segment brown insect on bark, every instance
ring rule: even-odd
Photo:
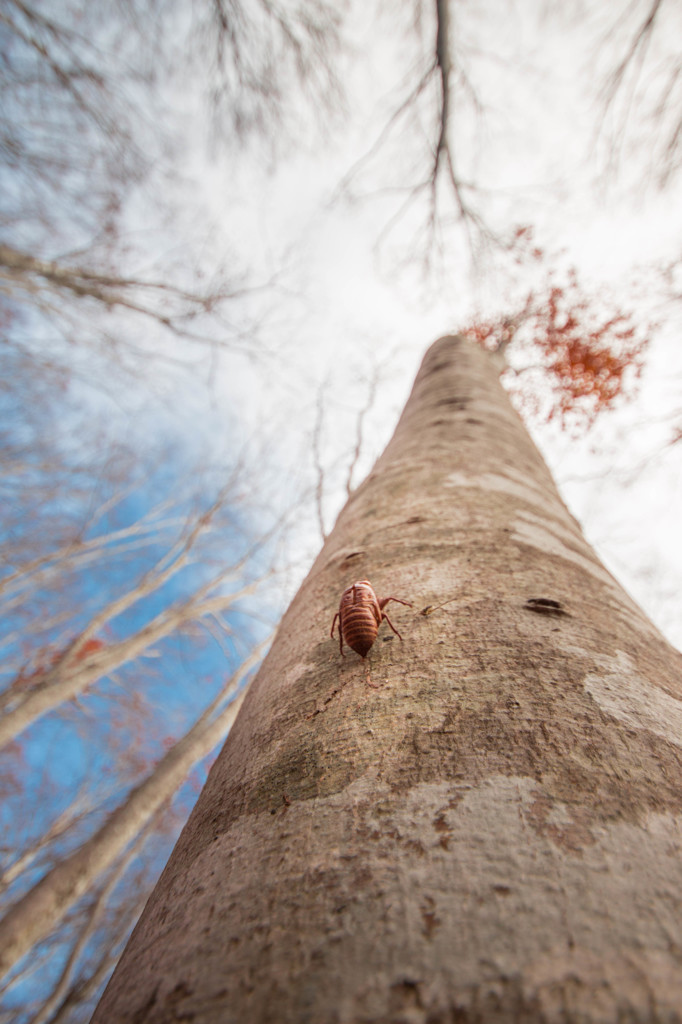
[[[330,635],[334,638],[334,629],[337,619],[339,620],[339,640],[340,652],[343,657],[343,641],[364,659],[377,637],[379,627],[384,619],[396,635],[402,640],[402,636],[394,626],[383,609],[391,601],[412,607],[410,603],[392,596],[378,599],[370,582],[366,580],[361,580],[344,589],[338,611],[335,615],[332,624]]]

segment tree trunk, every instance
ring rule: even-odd
[[[46,670],[42,679],[34,688],[17,698],[17,705],[0,714],[0,748],[8,744],[37,720],[61,705],[84,693],[92,684],[105,677],[121,666],[136,659],[156,643],[188,624],[226,610],[240,598],[254,591],[258,584],[246,585],[236,593],[198,600],[192,598],[166,609],[132,635],[115,644],[107,645],[79,661],[77,655],[65,664],[62,660],[55,668]],[[124,604],[131,605],[146,595],[144,586],[140,584],[123,598],[104,609],[96,618],[106,624],[117,615]],[[160,590],[162,581],[160,573],[158,580],[148,591]],[[96,633],[91,623],[87,632]],[[14,696],[11,692],[7,695],[11,703]]]
[[[239,694],[227,707],[215,711],[227,698],[224,689],[186,734],[166,753],[153,770],[106,819],[97,831],[71,854],[50,870],[10,908],[0,922],[0,978],[4,977],[36,944],[50,935],[73,906],[115,862],[160,808],[175,795],[193,766],[206,757],[227,734],[243,701],[244,693]],[[235,688],[257,658],[254,652],[242,665],[232,679]]]
[[[490,357],[460,338],[440,339],[427,353],[393,439],[363,485],[354,493],[295,599],[92,1022],[154,1024],[183,1020],[199,1024],[435,1024],[457,1022],[679,1021],[682,1004],[682,660],[598,561],[559,497],[548,470],[502,390]],[[403,644],[384,625],[366,663],[349,650],[343,660],[328,631],[343,588],[367,577],[380,596],[396,595],[415,604],[390,613]]]

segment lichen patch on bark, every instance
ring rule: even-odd
[[[201,1008],[204,1020],[226,1024],[260,1021],[393,1022],[400,1007],[421,1009],[421,1021],[473,1020],[494,990],[528,1015],[515,1018],[530,1021],[581,1020],[567,1014],[598,1007],[603,1021],[618,1020],[621,1013],[641,1013],[641,1019],[663,1019],[681,1004],[682,978],[676,946],[682,913],[681,826],[668,815],[651,815],[647,831],[622,823],[599,828],[583,846],[557,840],[550,827],[564,828],[574,819],[574,807],[551,800],[549,813],[537,809],[546,800],[542,786],[527,778],[496,776],[476,786],[429,781],[396,797],[371,771],[339,793],[282,807],[275,816],[260,813],[237,821],[173,881],[162,925],[156,909],[156,941],[172,936],[173,986],[162,980],[156,1007],[173,1000],[188,1017]],[[154,973],[155,943],[140,953],[148,971]],[[219,944],[204,927],[208,919],[223,922]],[[672,882],[677,896],[667,902],[659,885]],[[181,909],[190,895],[196,913],[187,921]],[[174,1019],[160,1011],[143,1018],[149,1023]],[[312,950],[304,938],[312,930],[317,940]],[[656,991],[652,995],[643,978],[656,979]],[[182,981],[182,1001],[177,1004],[178,978]],[[652,1005],[660,1017],[644,1016]],[[634,868],[646,862],[644,877]]]
[[[613,658],[600,658],[601,666],[600,671],[587,674],[585,681],[585,689],[604,711],[625,724],[631,729],[646,730],[682,747],[682,679],[680,683],[680,693],[679,697],[671,696],[659,687],[652,686],[635,668],[630,658],[619,650]]]

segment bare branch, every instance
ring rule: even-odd
[[[673,37],[679,28],[671,15],[669,22],[665,21],[665,12],[673,9],[662,0],[650,0],[645,12],[628,36],[622,55],[604,81],[600,97],[602,109],[596,136],[606,134],[606,121],[611,118],[611,126],[608,132],[608,170],[616,169],[621,159],[621,153],[629,138],[639,151],[646,153],[659,187],[664,187],[678,166],[682,134],[682,60],[677,49],[666,39],[666,26],[670,25],[668,35]],[[621,15],[610,31],[606,42],[611,50],[618,47],[618,33],[622,34],[627,20]],[[628,14],[639,6],[632,4]]]
[[[378,367],[374,366],[368,385],[368,392],[366,401],[358,413],[356,423],[356,438],[355,445],[349,465],[346,481],[346,493],[349,498],[353,489],[352,484],[353,474],[361,455],[363,444],[363,427],[365,418],[373,406],[376,396],[380,374]]]
[[[322,541],[326,540],[327,534],[325,528],[323,509],[323,501],[325,482],[325,475],[321,452],[321,443],[324,415],[324,398],[325,386],[323,385],[318,392],[316,406],[316,416],[311,441],[313,463],[315,474],[315,507],[318,525]]]
[[[29,1024],[45,1024],[64,999],[72,976],[81,955],[100,923],[111,895],[132,862],[140,853],[156,823],[158,811],[145,826],[119,862],[89,908],[80,932],[69,954],[61,974],[52,991],[39,1010],[31,1019]]]
[[[51,933],[70,908],[113,863],[149,820],[176,791],[193,765],[202,760],[228,732],[244,699],[246,688],[238,692],[243,680],[260,659],[269,642],[269,638],[255,648],[185,736],[175,744],[146,779],[132,791],[123,804],[113,812],[98,831],[77,850],[56,866],[11,908],[0,923],[0,976],[4,976],[35,944]]]
[[[247,584],[235,592],[203,600],[204,593],[224,582],[232,572],[223,573],[190,599],[160,613],[142,628],[122,641],[104,645],[90,653],[85,646],[98,630],[133,604],[152,593],[178,571],[180,566],[177,562],[153,581],[141,584],[107,607],[95,617],[52,667],[32,680],[32,688],[24,692],[11,687],[2,697],[6,709],[0,721],[0,746],[4,746],[36,720],[66,701],[73,699],[102,677],[109,675],[123,664],[134,660],[160,640],[178,630],[183,624],[196,621],[232,606],[238,600],[253,593],[260,584],[260,580]]]
[[[36,840],[27,847],[0,875],[0,893],[4,892],[24,871],[31,866],[39,855],[57,839],[82,822],[93,809],[94,803],[80,792],[69,805]]]
[[[607,107],[613,102],[627,72],[635,65],[638,72],[644,60],[646,48],[650,40],[656,18],[664,0],[653,0],[645,17],[634,34],[626,53],[609,77],[605,91],[605,99]]]
[[[76,981],[67,992],[51,1018],[49,1024],[57,1024],[70,1019],[70,1010],[87,1002],[97,991],[114,968],[120,956],[121,947],[145,906],[146,894],[142,899],[134,901],[125,907],[123,913],[119,915],[116,929],[108,936],[109,940],[103,947],[98,961],[85,976]]]
[[[381,244],[405,216],[412,205],[424,197],[428,197],[426,263],[435,238],[438,223],[442,216],[439,187],[444,181],[454,201],[457,219],[467,234],[472,252],[477,238],[492,239],[492,233],[467,196],[474,188],[462,178],[455,159],[452,138],[454,129],[455,85],[457,80],[475,111],[480,115],[482,108],[472,84],[455,58],[450,0],[430,0],[435,20],[435,37],[432,53],[425,70],[420,73],[417,83],[395,109],[368,150],[347,172],[334,194],[332,202],[349,193],[352,182],[388,142],[393,131],[412,118],[417,119],[419,102],[429,89],[433,89],[436,114],[432,129],[428,134],[424,156],[425,172],[417,181],[390,189],[378,189],[370,194],[392,191],[404,194],[405,198],[390,217],[380,233],[377,244]]]

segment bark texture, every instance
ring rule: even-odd
[[[462,339],[447,337],[429,349],[393,438],[366,481],[353,494],[296,598],[96,1013],[92,1024],[190,1022],[209,1024],[392,1024],[679,1021],[682,1004],[682,660],[601,565],[561,500],[541,457],[500,387],[491,359]],[[352,652],[342,660],[328,630],[344,587],[365,577],[381,597],[392,593],[415,604],[390,613],[405,643],[383,626],[365,664]]]

